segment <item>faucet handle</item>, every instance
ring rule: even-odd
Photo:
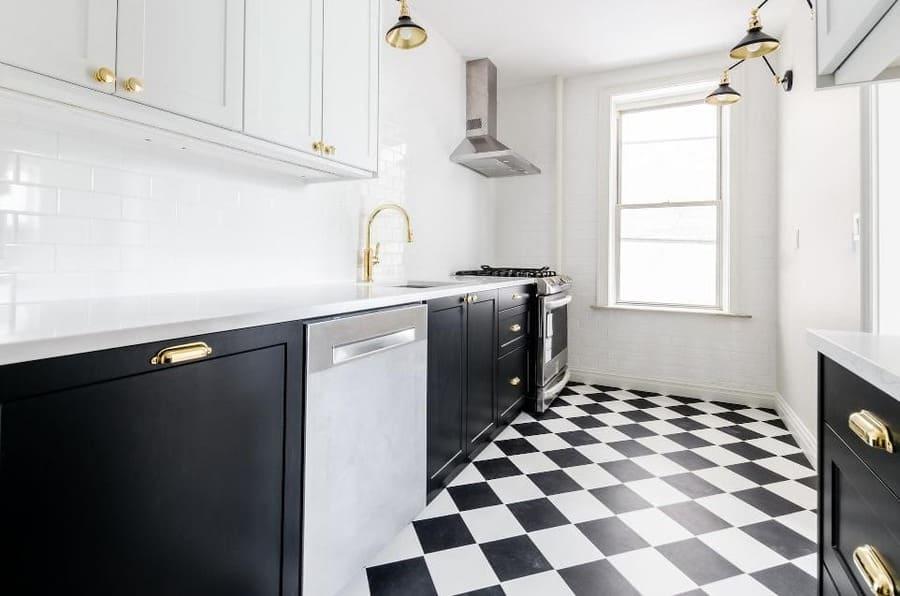
[[[381,243],[377,241],[372,261],[373,265],[375,264],[379,264],[380,262],[380,249]]]

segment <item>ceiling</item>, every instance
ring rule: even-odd
[[[757,3],[744,0],[411,0],[412,17],[435,29],[468,59],[489,57],[499,66],[501,87],[544,79],[558,74],[572,75],[660,61],[721,50],[726,63],[727,51],[743,36],[751,8]],[[792,10],[806,5],[800,0],[772,0],[760,12],[765,31],[777,35],[781,32]]]

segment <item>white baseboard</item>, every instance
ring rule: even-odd
[[[672,394],[696,398],[708,401],[715,400],[741,404],[756,407],[775,408],[776,404],[775,396],[769,393],[749,391],[710,385],[695,384],[663,379],[641,378],[607,373],[570,367],[573,380],[590,384],[596,384],[657,392],[663,394]]]
[[[813,432],[805,425],[796,412],[788,403],[780,393],[776,392],[774,396],[775,398],[775,408],[781,418],[794,437],[814,468],[817,468],[817,439]]]

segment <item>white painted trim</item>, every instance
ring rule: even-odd
[[[780,393],[776,391],[774,395],[775,403],[775,408],[781,418],[807,457],[814,468],[817,468],[818,449],[816,436],[803,422],[797,413],[788,403]]]
[[[717,400],[757,407],[774,408],[776,404],[775,395],[768,393],[744,390],[711,385],[696,384],[667,379],[641,378],[570,367],[573,380],[584,383],[606,385],[630,389],[636,389],[696,398],[708,401]]]
[[[556,121],[555,142],[556,146],[555,165],[555,243],[556,271],[564,271],[564,219],[565,195],[564,177],[565,119],[565,80],[560,76],[556,76],[555,83]]]

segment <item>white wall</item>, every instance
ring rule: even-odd
[[[896,168],[900,160],[900,82],[879,84],[877,123],[877,184],[878,222],[878,330],[885,334],[900,335],[900,278],[897,274],[900,269],[900,237],[897,233],[897,226],[900,221],[900,169]]]
[[[104,136],[101,130],[51,124],[34,116],[29,101],[8,100],[0,104],[0,309],[10,310],[29,302],[66,298],[285,285],[300,281],[356,280],[363,217],[377,203],[390,200],[406,205],[412,216],[417,242],[405,247],[399,217],[385,217],[376,230],[384,242],[385,263],[375,275],[427,279],[493,259],[493,209],[491,182],[449,161],[449,155],[464,135],[465,109],[464,60],[432,27],[427,45],[407,53],[385,46],[382,51],[381,102],[381,177],[371,181],[303,185],[289,177],[163,148],[139,140],[137,144]],[[396,1],[383,0],[384,25],[396,18]],[[63,112],[60,122],[73,120]]]
[[[734,223],[734,309],[752,315],[751,320],[700,315],[599,310],[591,309],[606,292],[609,182],[609,114],[611,94],[705,79],[716,81],[725,62],[716,55],[573,78],[565,82],[564,204],[563,272],[574,276],[575,286],[570,327],[570,363],[581,375],[630,385],[723,396],[771,394],[774,387],[775,272],[775,193],[774,176],[775,98],[778,92],[762,65],[752,64],[735,74],[734,82],[746,99],[732,110],[736,131],[743,131],[738,150],[746,156],[737,172],[732,207]],[[553,165],[554,97],[551,83],[503,90],[501,107],[502,121],[533,124],[512,134],[504,125],[504,138],[519,151],[535,151],[535,158]],[[552,264],[552,176],[521,178],[521,187],[508,189],[498,182],[498,238],[514,239],[519,231],[539,228],[547,240],[540,253],[527,256]],[[533,206],[536,202],[544,208],[534,217],[517,205]]]
[[[779,94],[778,166],[778,260],[777,390],[813,434],[816,430],[816,353],[807,345],[806,328],[860,329],[860,272],[858,251],[852,242],[853,217],[860,209],[860,161],[861,157],[860,88],[814,91],[815,63],[814,25],[805,9],[800,5],[788,25],[780,54],[781,67],[794,69],[795,85],[791,94]]]

